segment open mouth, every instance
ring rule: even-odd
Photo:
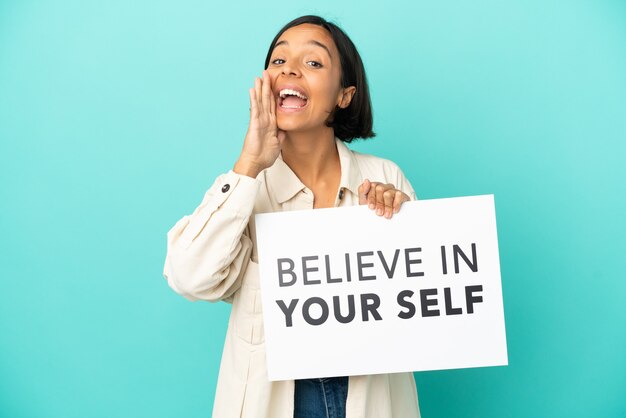
[[[308,101],[308,97],[301,92],[291,89],[284,89],[279,92],[278,102],[278,106],[284,109],[299,109],[303,108],[307,105]]]

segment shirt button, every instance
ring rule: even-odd
[[[340,188],[339,195],[340,196],[338,196],[340,200],[343,198],[344,192],[343,187],[341,190]]]
[[[225,193],[230,189],[230,185],[229,184],[225,184],[222,188],[221,190],[224,194]]]

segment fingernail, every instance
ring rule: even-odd
[[[374,209],[375,207],[375,205],[371,203],[368,205],[369,209]]]
[[[383,210],[381,209],[377,209],[376,212],[376,214],[380,216],[381,215],[383,214]]]

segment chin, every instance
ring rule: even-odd
[[[297,123],[293,121],[280,121],[280,123],[277,119],[277,128],[286,132],[299,130],[298,129],[300,124]]]

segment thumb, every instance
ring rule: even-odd
[[[282,130],[278,129],[277,132],[277,138],[279,142],[279,144],[282,148],[282,145],[286,137],[286,132]]]
[[[359,201],[359,205],[362,205],[367,203],[367,196],[370,190],[371,186],[371,183],[367,177],[359,187],[358,189]]]

